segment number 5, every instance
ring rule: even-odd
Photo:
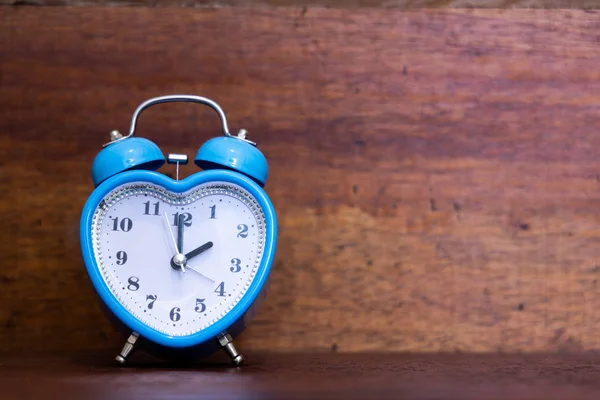
[[[206,306],[204,303],[205,299],[196,299],[196,303],[195,312],[201,313],[205,311],[206,310]]]

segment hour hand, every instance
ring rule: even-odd
[[[206,243],[195,249],[191,251],[185,255],[186,259],[188,260],[199,255],[209,249],[213,247],[213,242],[210,241]]]

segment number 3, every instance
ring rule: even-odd
[[[237,258],[235,258],[231,260],[232,267],[231,265],[230,270],[230,271],[234,273],[240,272],[241,268],[241,260]]]

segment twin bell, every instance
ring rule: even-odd
[[[169,95],[150,99],[139,105],[132,117],[129,133],[126,137],[115,131],[111,132],[111,141],[103,145],[103,149],[97,155],[92,165],[92,177],[95,188],[109,178],[125,171],[134,170],[148,170],[155,171],[165,164],[167,160],[158,146],[150,140],[134,136],[137,121],[141,112],[152,105],[171,102],[191,102],[208,106],[217,112],[221,121],[223,135],[210,139],[200,147],[194,159],[194,163],[203,170],[224,169],[238,172],[249,177],[263,187],[266,181],[268,173],[268,167],[266,159],[262,153],[256,148],[256,144],[246,139],[246,132],[242,129],[238,135],[233,135],[229,133],[226,117],[223,111],[218,104],[207,98],[189,95]],[[187,155],[180,159],[174,158],[175,162],[187,163]]]

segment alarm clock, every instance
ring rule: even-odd
[[[92,164],[92,179],[95,186],[83,209],[80,224],[81,249],[87,273],[107,315],[128,338],[115,360],[123,365],[134,349],[139,348],[161,357],[173,360],[190,360],[208,355],[222,348],[238,366],[244,359],[232,342],[249,324],[266,292],[267,283],[275,252],[277,236],[277,222],[273,205],[263,189],[268,173],[267,159],[248,138],[244,129],[236,135],[230,135],[225,114],[218,104],[207,98],[189,95],[170,95],[150,99],[139,105],[133,114],[128,136],[113,131]],[[189,161],[186,154],[169,154],[166,159],[157,145],[147,139],[135,136],[136,123],[141,113],[150,106],[169,102],[192,102],[213,108],[220,118],[223,134],[203,143],[193,161],[201,170],[179,181],[179,169]],[[175,164],[176,180],[155,171],[166,163]]]

